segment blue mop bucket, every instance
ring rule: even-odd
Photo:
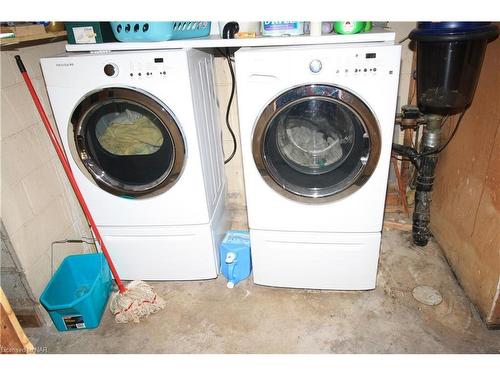
[[[112,282],[110,270],[103,253],[90,254],[72,255],[65,258],[51,279],[40,297],[40,301],[49,314],[54,324],[59,331],[66,331],[96,328],[100,322],[111,292]]]

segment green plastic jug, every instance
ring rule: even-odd
[[[335,21],[334,24],[334,31],[338,34],[353,34],[370,31],[372,27],[372,22],[368,21],[369,22],[361,21]]]

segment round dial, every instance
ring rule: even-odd
[[[309,70],[310,68],[311,72],[316,73],[320,72],[322,68],[322,64],[320,60],[315,59],[311,61],[309,65]]]
[[[109,63],[104,66],[104,72],[107,76],[112,77],[116,76],[118,72],[118,69],[116,65]]]

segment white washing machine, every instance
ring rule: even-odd
[[[213,77],[213,57],[199,50],[174,50],[119,52],[95,54],[69,54],[41,60],[42,69],[59,133],[73,172],[122,279],[165,280],[186,280],[215,278],[218,274],[218,248],[229,222],[225,209],[225,184],[223,156]]]
[[[367,290],[375,287],[397,96],[401,49],[392,41],[381,42],[291,47],[250,48],[236,51],[236,70],[239,114],[248,215],[251,238],[254,283],[282,287],[349,290]]]

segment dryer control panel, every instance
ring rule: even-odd
[[[105,61],[103,64],[102,70],[105,75],[112,78],[120,76],[134,78],[138,80],[146,79],[155,77],[159,78],[163,78],[167,76],[168,67],[167,69],[165,58],[160,56],[156,57],[153,56],[140,60],[135,59],[131,61],[124,63],[118,59]]]
[[[139,85],[146,82],[161,85],[171,80],[171,83],[175,83],[179,80],[184,80],[189,71],[186,61],[186,52],[182,50],[159,50],[157,51],[144,51],[104,52],[88,54],[66,54],[59,56],[41,59],[41,63],[44,69],[44,76],[48,86],[65,87],[73,90],[80,88],[87,92],[104,85]]]
[[[130,62],[129,67],[128,75],[133,78],[139,79],[144,79],[156,77],[162,78],[166,77],[167,73],[167,68],[163,57],[154,57],[145,61],[138,61]]]

